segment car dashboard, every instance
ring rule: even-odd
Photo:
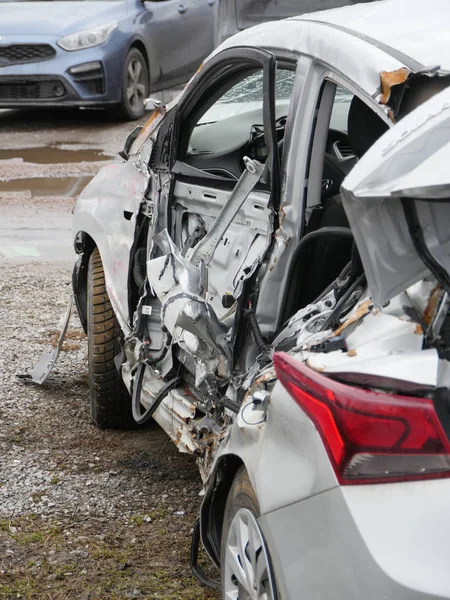
[[[207,113],[196,126],[192,132],[185,158],[183,162],[194,168],[221,178],[238,180],[244,169],[244,157],[249,157],[264,163],[267,158],[268,154],[264,133],[262,106],[242,111],[242,105],[239,113],[230,114],[224,118],[219,118],[221,115]],[[329,129],[326,147],[326,156],[332,161],[334,169],[342,172],[340,177],[333,176],[334,180],[339,179],[339,184],[352,167],[356,160],[348,139],[347,132]],[[287,102],[281,102],[277,104],[276,117],[276,132],[278,145],[281,155],[289,106]],[[327,160],[323,170],[327,171]],[[227,105],[228,113],[233,112]]]

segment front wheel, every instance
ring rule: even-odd
[[[114,358],[120,351],[120,327],[112,307],[106,288],[104,270],[99,252],[96,247],[90,257],[88,265],[87,284],[87,323],[89,379],[91,418],[100,429],[113,428],[132,429],[138,427],[132,417],[131,398],[115,365]]]
[[[222,534],[221,561],[222,600],[251,600],[255,598],[263,598],[267,600],[276,600],[277,596],[269,554],[261,531],[257,521],[260,513],[258,501],[246,471],[243,466],[237,473],[229,494],[225,510]]]
[[[122,90],[121,101],[114,111],[117,116],[124,120],[135,120],[141,118],[145,112],[144,100],[149,96],[149,74],[146,62],[141,52],[136,48],[132,48],[126,57],[122,79]]]

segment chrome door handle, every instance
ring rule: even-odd
[[[184,14],[187,10],[187,7],[185,5],[181,4],[178,7],[178,11],[180,14]]]

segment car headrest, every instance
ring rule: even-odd
[[[410,78],[407,83],[400,106],[399,112],[397,116],[397,120],[401,119],[412,111],[424,102],[450,85],[450,76],[436,76],[432,77],[421,75],[423,76],[414,77]]]
[[[356,96],[354,96],[351,103],[348,115],[348,135],[350,144],[357,157],[361,158],[365,153],[389,128],[387,124],[368,106]]]

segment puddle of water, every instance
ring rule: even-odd
[[[24,193],[28,192],[32,198],[39,197],[49,197],[58,196],[76,198],[84,188],[91,180],[94,176],[81,176],[79,177],[51,178],[28,178],[6,181],[0,181],[0,194],[5,193]]]
[[[104,161],[111,160],[112,156],[102,154],[99,150],[89,149],[66,149],[51,146],[47,147],[25,148],[0,150],[0,160],[5,160],[17,158],[22,158],[24,162],[39,164],[52,164],[71,163]]]

